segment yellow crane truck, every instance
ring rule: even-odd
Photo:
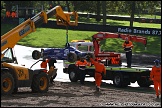
[[[42,11],[37,14],[31,18],[28,19],[24,22],[20,24],[5,34],[1,36],[1,94],[4,95],[9,95],[13,93],[17,93],[19,87],[30,87],[32,91],[32,92],[41,93],[47,92],[49,87],[49,79],[48,75],[44,72],[43,73],[43,69],[34,69],[36,70],[29,69],[24,66],[20,66],[17,61],[16,57],[14,54],[13,49],[16,44],[19,40],[23,38],[29,34],[36,31],[36,28],[42,24],[48,22],[48,18],[54,16],[56,17],[57,25],[72,26],[77,26],[78,22],[78,16],[77,12],[63,12],[62,8],[59,6],[57,6],[53,8],[45,12],[46,11]],[[31,57],[39,57],[42,55],[40,55],[36,53]],[[74,18],[72,22],[71,20],[71,17]]]

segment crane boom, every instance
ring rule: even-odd
[[[121,62],[121,55],[117,53],[111,52],[104,52],[102,51],[101,53],[100,49],[101,51],[100,46],[100,41],[105,39],[112,38],[118,38],[124,40],[125,40],[126,37],[128,37],[128,40],[135,42],[139,42],[145,45],[145,47],[146,49],[147,39],[146,37],[132,35],[126,34],[113,33],[107,32],[99,32],[95,34],[92,37],[93,42],[94,50],[95,57],[97,57],[101,59],[105,59],[110,61],[111,59],[112,63],[110,64],[119,64],[120,66]]]
[[[2,36],[1,37],[1,52],[8,48],[13,48],[19,40],[23,38],[29,34],[35,31],[35,29],[39,26],[44,23],[47,23],[48,19],[49,18],[55,15],[57,20],[57,25],[72,26],[77,26],[78,20],[78,16],[77,12],[74,12],[64,13],[61,7],[59,6],[57,6],[53,8],[52,9],[47,11],[48,12],[41,11],[43,12],[40,12],[30,19],[30,18],[28,19],[24,22],[14,28]],[[74,16],[74,20],[76,21],[72,22],[70,20],[70,16]]]

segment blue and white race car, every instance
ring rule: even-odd
[[[74,42],[66,44],[66,47],[64,48],[49,48],[41,49],[41,55],[40,52],[35,50],[32,55],[33,57],[33,59],[37,59],[40,58],[35,56],[39,54],[42,58],[46,59],[44,58],[52,58],[58,60],[66,60],[70,62],[73,62],[77,60],[79,56],[80,57],[84,57],[89,54],[91,54],[93,57],[93,51],[89,51],[90,48],[88,47],[92,47],[93,44],[92,43],[88,44],[85,44],[85,42],[79,42],[75,43]],[[81,47],[82,45],[82,50],[78,50],[80,46]]]

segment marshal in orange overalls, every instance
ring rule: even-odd
[[[106,70],[104,64],[100,63],[102,62],[96,61],[94,61],[91,57],[90,60],[93,65],[94,63],[95,69],[95,82],[97,87],[100,88],[102,77],[102,73],[103,71],[105,76],[106,74]]]
[[[157,98],[159,98],[159,90],[161,95],[161,66],[159,63],[159,66],[156,66],[156,65],[152,67],[152,70],[150,74],[150,79],[153,80],[154,86],[154,87],[156,94]]]

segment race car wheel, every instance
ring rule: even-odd
[[[75,62],[77,59],[77,55],[74,53],[68,53],[67,58],[68,62]]]
[[[34,60],[38,60],[41,56],[41,52],[37,51],[39,50],[34,50],[32,53],[32,57]]]
[[[88,55],[89,56],[94,59],[95,59],[95,57],[94,53],[87,53],[86,57]],[[90,62],[89,58],[86,58],[87,61]]]
[[[92,58],[95,59],[95,57],[94,53],[90,53],[86,54],[88,55]]]

